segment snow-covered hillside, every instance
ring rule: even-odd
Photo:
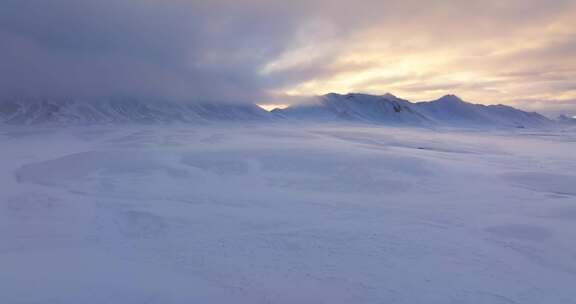
[[[469,127],[543,127],[553,125],[553,121],[537,113],[525,112],[505,105],[494,105],[488,106],[468,103],[453,95],[448,95],[434,101],[414,103],[396,97],[390,94],[380,96],[361,94],[327,94],[319,98],[318,103],[302,105],[274,111],[280,117],[310,121],[321,120],[342,120],[367,122],[392,125],[414,125],[427,126],[431,125]]]
[[[376,123],[385,123],[401,125],[420,125],[431,124],[432,121],[415,109],[413,104],[405,100],[396,97],[390,94],[379,96],[363,94],[351,94],[343,95],[331,93],[320,97],[317,104],[297,106],[275,111],[276,114],[286,118],[292,118],[323,121],[330,120],[332,121],[341,119],[343,120]]]
[[[559,123],[566,125],[576,126],[576,117],[569,117],[565,115],[560,115],[557,120],[558,120]]]
[[[437,100],[428,102],[422,102],[415,104],[419,111],[437,123],[442,124],[484,126],[524,127],[538,127],[549,126],[553,121],[537,113],[522,111],[509,106],[501,105],[485,105],[468,103],[454,95],[447,95]]]
[[[82,125],[115,123],[132,124],[197,123],[220,121],[284,121],[333,122],[338,121],[382,124],[400,126],[440,126],[506,128],[515,127],[547,127],[557,123],[539,114],[522,111],[508,106],[498,105],[487,106],[465,102],[453,95],[448,95],[434,101],[413,103],[389,94],[379,96],[363,94],[352,94],[342,95],[333,93],[318,97],[317,103],[296,106],[275,110],[271,114],[255,105],[247,104],[201,103],[180,103],[152,100],[110,98],[95,100],[57,99],[11,99],[0,101],[0,123],[16,125],[36,125],[40,124],[63,125],[69,124]]]
[[[55,128],[1,126],[0,140],[0,303],[120,304],[260,303],[283,304],[303,303],[360,304],[395,303],[416,304],[474,303],[505,304],[576,303],[576,130],[559,132],[515,129],[492,131],[435,131],[424,128],[398,128],[339,122],[335,124],[220,124],[185,126],[103,126]]]
[[[249,105],[202,103],[177,103],[173,102],[130,99],[109,98],[109,99],[88,100],[68,99],[10,99],[0,102],[0,122],[7,124],[25,125],[48,124],[72,124],[77,125],[88,124],[123,123],[142,123],[149,124],[181,122],[186,123],[200,123],[210,121],[232,121],[267,120],[271,118],[269,113],[255,105]]]

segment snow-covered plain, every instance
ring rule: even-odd
[[[537,131],[531,130],[485,131],[437,130],[360,125],[258,123],[193,126],[102,126],[67,128],[1,127],[0,133],[0,303],[119,303],[123,304],[228,303],[503,303],[576,303],[576,130]]]

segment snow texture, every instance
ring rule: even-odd
[[[348,124],[241,123],[186,126],[94,126],[67,128],[4,126],[0,129],[0,303],[123,304],[256,303],[472,303],[509,304],[576,303],[576,129],[549,131],[514,129],[492,131],[454,130]],[[402,119],[424,119],[408,110]],[[383,108],[366,119],[372,119],[391,108]],[[401,110],[407,104],[397,101]]]

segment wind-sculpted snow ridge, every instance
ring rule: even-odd
[[[19,125],[58,124],[103,124],[110,123],[114,124],[121,123],[151,124],[166,123],[199,123],[213,121],[242,121],[270,119],[269,113],[255,105],[250,105],[199,103],[181,103],[161,101],[155,101],[132,99],[117,99],[111,98],[102,100],[50,99],[29,99],[11,100],[0,102],[0,122]]]
[[[413,103],[396,97],[390,94],[380,96],[363,94],[351,94],[343,95],[331,93],[320,97],[319,102],[315,104],[302,105],[274,111],[275,114],[283,118],[305,120],[335,120],[340,119],[383,124],[428,126],[433,125],[484,127],[540,127],[553,125],[553,121],[537,113],[527,112],[503,105],[484,105],[468,103],[453,95],[447,95],[437,100],[426,102]]]

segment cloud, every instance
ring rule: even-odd
[[[445,93],[457,93],[470,100],[488,103],[511,103],[521,100],[576,100],[574,89],[576,34],[576,3],[571,0],[484,0],[362,0],[358,1],[322,0],[82,0],[3,0],[0,15],[0,95],[65,96],[136,96],[197,101],[260,102],[290,96],[296,101],[301,96],[331,92],[363,91],[369,93],[392,92],[412,99],[429,99]]]
[[[74,0],[4,0],[0,12],[0,67],[2,79],[0,90],[6,94],[59,95],[138,95],[215,100],[256,99],[262,90],[257,70],[284,49],[294,32],[294,17],[277,17],[273,6],[265,5],[263,1],[248,1],[245,6],[233,1],[204,1],[100,0],[78,1]]]
[[[555,118],[563,114],[572,117],[576,117],[576,99],[560,100],[549,100],[529,99],[524,100],[520,100],[509,103],[513,106],[518,107],[525,109],[529,111],[534,111],[548,116],[552,118]]]

